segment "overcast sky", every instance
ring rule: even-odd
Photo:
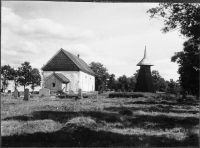
[[[146,43],[147,57],[154,65],[151,69],[154,70],[158,70],[161,76],[167,80],[173,79],[178,80],[179,75],[177,74],[178,64],[171,62],[171,56],[183,49],[184,38],[180,37],[178,32],[171,32],[164,35],[160,30],[164,25],[162,20],[150,19],[150,15],[147,10],[158,5],[157,3],[88,3],[66,2],[27,2],[23,1],[11,2],[2,1],[2,5],[1,12],[2,16],[1,41],[1,65],[9,64],[11,66],[17,68],[25,61],[29,61],[31,63],[32,67],[40,69],[61,47],[75,55],[80,54],[80,57],[88,64],[92,62],[100,62],[107,68],[109,73],[113,73],[118,77],[123,75],[132,76],[139,67],[135,65],[143,58]]]

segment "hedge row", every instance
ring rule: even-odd
[[[109,93],[109,97],[108,95],[109,98],[119,97],[132,98],[144,97],[145,95],[141,93],[127,92],[112,92],[114,93]]]
[[[66,94],[61,94],[63,95],[58,95],[58,98],[62,98],[60,99],[67,98],[78,98],[78,94],[70,94],[72,95]],[[92,95],[83,94],[82,96],[83,98],[87,98]]]

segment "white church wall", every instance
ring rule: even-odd
[[[74,93],[78,93],[78,90],[79,88],[83,90],[81,91],[94,91],[95,87],[95,77],[84,72],[80,71],[55,71],[55,73],[62,73],[68,80],[69,78],[70,84],[69,82],[66,86],[66,92],[69,92],[71,89]],[[44,71],[43,74],[43,83],[44,85],[44,80],[45,78],[53,73],[53,71]],[[64,86],[63,84],[62,89]]]
[[[94,76],[88,74],[81,71],[80,72],[79,83],[80,81],[79,85],[83,92],[84,91],[94,91],[95,84],[94,80]]]

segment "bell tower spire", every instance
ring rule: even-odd
[[[146,57],[146,47],[145,45],[144,57],[145,59]]]

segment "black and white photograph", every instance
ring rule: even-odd
[[[1,1],[1,147],[8,147],[196,147],[200,146],[200,117],[199,81],[200,29],[200,2],[174,3],[164,2],[160,3],[147,1],[139,2],[125,2],[121,1],[113,2],[106,1],[90,2],[62,1]]]

